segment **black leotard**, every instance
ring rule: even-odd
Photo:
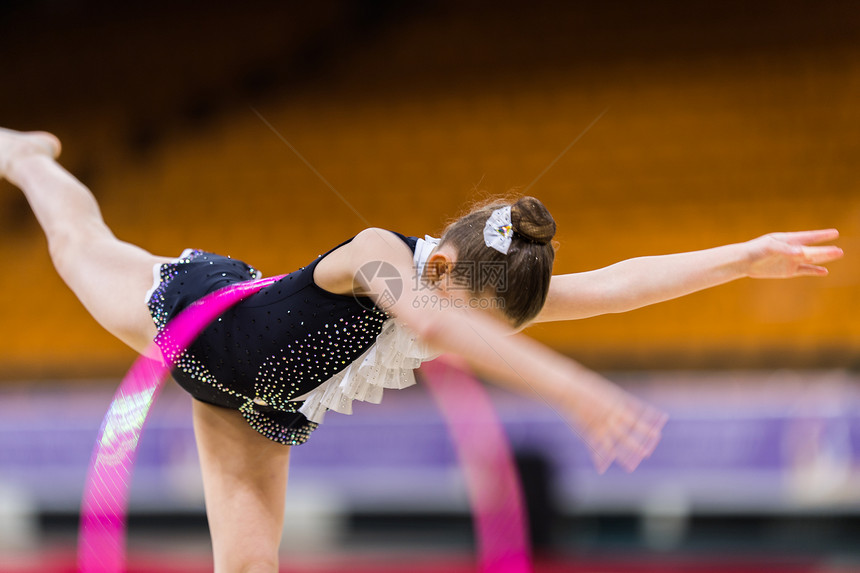
[[[176,360],[173,376],[194,398],[211,404],[240,410],[252,427],[272,440],[291,445],[303,443],[317,426],[297,411],[303,402],[291,400],[309,392],[346,367],[374,343],[388,315],[368,298],[334,294],[316,285],[312,277],[316,266],[332,249],[306,266],[289,274],[230,309],[204,330],[187,351],[177,356],[176,346],[162,331],[166,323],[194,301],[211,292],[233,283],[258,278],[258,272],[244,262],[202,251],[187,251],[177,261],[160,266],[160,282],[147,303],[159,332],[155,340],[166,357]],[[418,238],[396,234],[414,251]]]

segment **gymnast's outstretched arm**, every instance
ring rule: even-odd
[[[837,246],[810,246],[815,244],[836,239],[839,232],[835,229],[821,230],[767,234],[750,241],[697,251],[659,256],[651,256],[629,259],[607,267],[587,272],[552,276],[547,303],[533,322],[541,322],[580,319],[604,314],[624,312],[682,296],[744,277],[759,278],[789,278],[801,276],[827,276],[827,268],[822,265],[840,258],[844,252]]]
[[[596,467],[602,472],[615,460],[626,470],[632,470],[651,453],[659,440],[665,417],[662,413],[633,397],[607,380],[570,359],[521,334],[510,335],[511,326],[504,322],[504,317],[473,309],[469,304],[469,294],[460,289],[445,290],[444,281],[434,292],[439,296],[427,297],[427,290],[407,287],[395,301],[376,301],[419,337],[438,351],[459,355],[473,369],[487,381],[524,395],[540,399],[555,409],[568,420],[590,448]],[[315,271],[315,281],[333,292],[350,290],[351,285],[358,293],[378,298],[375,293],[384,293],[391,273],[358,273],[359,269],[368,264],[390,263],[407,282],[414,274],[411,252],[393,233],[379,229],[367,229],[322,260]],[[445,264],[437,250],[440,265]]]

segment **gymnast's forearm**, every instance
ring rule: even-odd
[[[509,336],[509,328],[476,312],[450,310],[430,313],[415,313],[411,316],[403,317],[408,326],[414,329],[423,340],[438,351],[457,355],[463,358],[476,373],[489,382],[520,394],[560,406],[569,411],[574,410],[588,398],[591,384],[602,384],[606,381],[597,374],[524,335]]]
[[[510,335],[509,329],[490,318],[476,313],[455,312],[419,313],[409,316],[404,317],[421,337],[439,350],[458,354],[484,379],[499,386],[545,403],[564,419],[587,444],[596,468],[602,473],[615,460],[630,472],[651,453],[659,440],[666,418],[661,412],[628,394],[596,373],[522,335]]]
[[[624,312],[683,296],[735,280],[744,276],[748,255],[743,244],[732,244],[706,250],[658,256],[648,256],[629,259],[604,268],[588,272],[553,276],[546,304],[536,322],[585,318],[605,314]]]

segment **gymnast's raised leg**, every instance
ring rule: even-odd
[[[152,283],[152,266],[169,260],[117,239],[103,221],[99,208],[90,191],[55,161],[60,151],[60,143],[54,136],[44,133],[20,133],[0,128],[0,174],[23,191],[47,237],[50,255],[59,274],[96,320],[111,333],[139,352],[143,353],[157,332],[144,301],[145,295]],[[212,537],[216,572],[275,572],[277,567],[290,448],[265,438],[249,427],[238,412],[195,401],[193,409],[194,425],[203,476],[206,503]]]
[[[55,161],[60,151],[60,142],[53,136],[43,132],[23,133],[0,129],[0,174],[23,191],[47,238],[50,255],[58,273],[94,318],[107,330],[138,352],[143,352],[155,335],[156,329],[144,302],[145,295],[152,283],[152,265],[168,260],[153,255],[138,247],[118,240],[103,221],[98,205],[89,190]]]

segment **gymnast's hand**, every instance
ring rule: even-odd
[[[643,459],[649,457],[660,441],[662,429],[667,420],[666,414],[649,405],[595,374],[588,380],[577,385],[576,397],[572,397],[568,410],[572,415],[575,428],[588,447],[594,464],[599,473],[605,472],[614,461],[628,472],[633,471]]]
[[[821,265],[839,259],[844,255],[842,249],[834,245],[820,246],[809,246],[815,244],[836,239],[839,235],[836,229],[794,232],[772,233],[746,242],[749,251],[746,275],[752,278],[790,278],[800,276],[823,276],[828,274],[828,269]]]

